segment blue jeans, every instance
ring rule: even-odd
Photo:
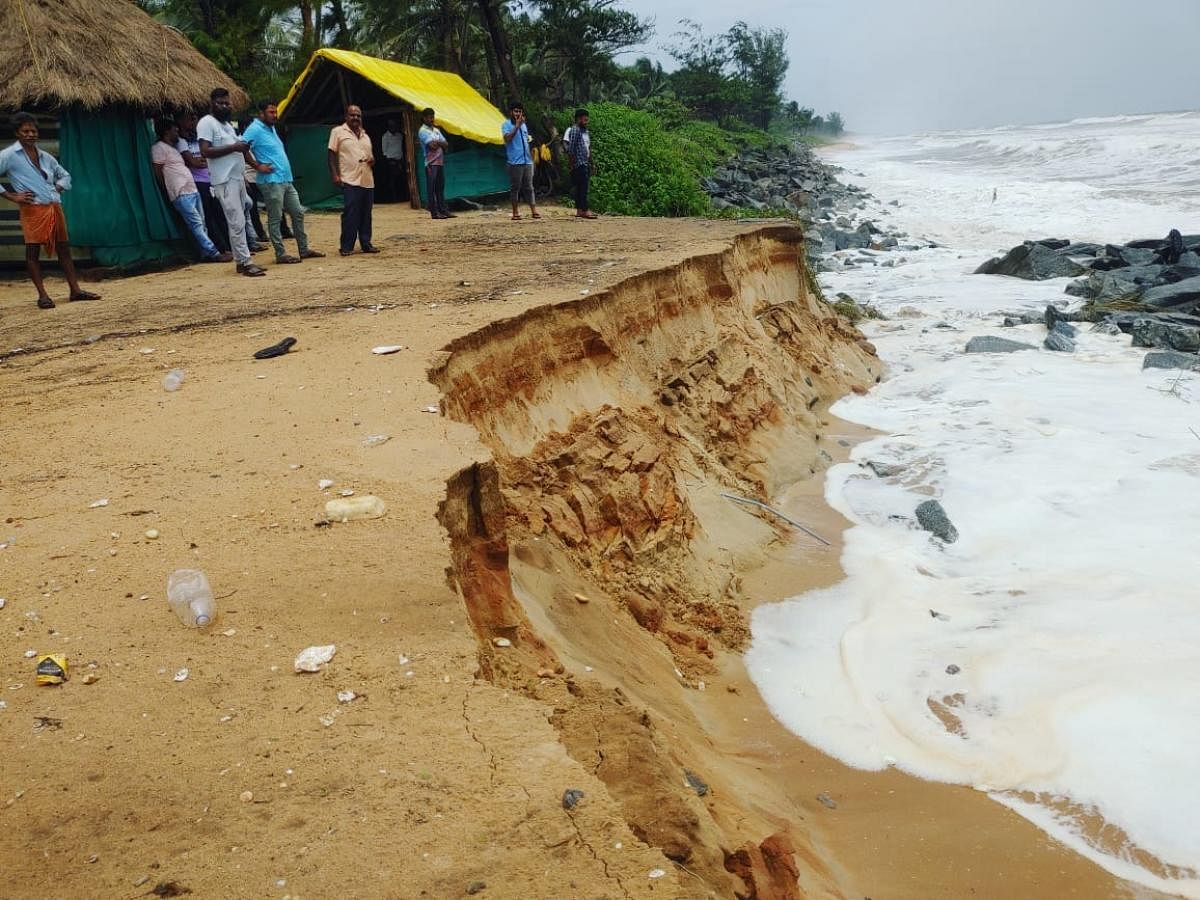
[[[195,192],[179,195],[173,202],[174,207],[186,223],[204,258],[211,258],[219,255],[219,251],[207,234],[200,193]]]

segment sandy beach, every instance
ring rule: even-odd
[[[861,335],[806,295],[798,233],[777,224],[617,219],[581,222],[555,209],[541,223],[476,212],[445,223],[409,209],[377,208],[378,257],[336,257],[336,217],[311,216],[312,243],[332,256],[249,280],[222,266],[195,266],[98,284],[105,300],[40,312],[18,274],[0,283],[0,487],[0,701],[0,859],[7,897],[135,897],[172,883],[201,897],[598,897],[1093,898],[1154,896],[1112,877],[975,790],[850,769],[798,741],[771,717],[740,663],[752,607],[839,580],[841,517],[823,503],[821,473],[864,435],[826,412],[847,390],[866,391],[884,371]],[[203,632],[182,627],[164,602],[167,574],[183,566],[205,569],[219,601],[219,619]],[[382,497],[389,512],[375,521],[325,523],[324,504],[343,490]],[[727,497],[730,492],[770,501],[832,543],[826,547]],[[36,686],[30,650],[68,654],[72,678],[63,686]],[[336,643],[336,657],[322,673],[294,674],[291,661],[303,647]],[[290,334],[298,343],[286,357],[256,362],[251,353]],[[164,392],[160,379],[174,367],[187,373],[179,392]],[[371,347],[400,344],[401,352],[377,357]],[[565,790],[584,794],[566,810]]]

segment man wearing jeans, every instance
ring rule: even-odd
[[[163,121],[156,124],[156,134],[159,140],[151,147],[151,157],[155,170],[167,193],[168,198],[187,226],[200,250],[203,262],[229,262],[234,257],[229,253],[222,253],[214,244],[207,232],[201,197],[191,173],[176,146],[179,139],[179,128],[174,121]]]
[[[428,204],[432,219],[443,219],[457,217],[447,208],[445,195],[444,155],[448,144],[444,135],[435,124],[435,109],[427,108],[422,111],[422,125],[418,133],[425,157],[425,167],[427,184]]]
[[[233,112],[228,89],[216,88],[210,94],[211,112],[200,120],[197,130],[201,153],[208,162],[213,194],[220,203],[228,225],[231,248],[237,264],[236,272],[249,276],[261,276],[266,274],[265,270],[252,263],[246,235],[245,209],[249,201],[243,174],[243,161],[250,164],[261,174],[271,173],[272,168],[255,160],[247,143],[239,137],[231,121]]]
[[[324,257],[323,253],[309,248],[304,225],[304,211],[293,183],[293,174],[283,143],[276,130],[277,106],[274,102],[264,101],[259,106],[261,115],[243,132],[243,139],[249,144],[256,159],[271,166],[272,171],[258,176],[257,183],[267,209],[269,238],[275,253],[277,264],[295,264],[304,259]],[[297,243],[298,257],[286,253],[281,226],[285,209],[292,224],[292,231]]]
[[[341,219],[340,254],[346,256],[353,253],[355,241],[359,242],[362,252],[371,254],[381,252],[372,244],[372,213],[374,194],[374,154],[371,140],[363,127],[361,107],[351,104],[346,107],[344,123],[332,129],[328,146],[327,158],[331,179],[343,191],[343,209]]]
[[[533,161],[523,105],[514,100],[510,105],[510,117],[503,122],[501,127],[502,137],[505,142],[510,186],[510,197],[513,221],[521,219],[518,209],[520,198],[525,195],[529,202],[531,217],[535,219],[542,218],[537,210],[533,184]]]
[[[574,118],[574,124],[569,128],[564,136],[575,194],[576,216],[585,219],[595,219],[596,215],[589,210],[589,190],[591,162],[590,134],[588,130],[589,114],[586,109],[577,109]]]

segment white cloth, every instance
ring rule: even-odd
[[[403,133],[396,133],[394,134],[386,130],[382,137],[382,150],[385,158],[395,160],[401,160],[405,158],[405,142]]]
[[[208,141],[215,149],[237,143],[240,139],[233,124],[221,122],[212,115],[205,115],[197,125],[197,139]],[[229,181],[236,175],[241,177],[245,164],[243,154],[234,152],[218,157],[208,158],[208,165],[212,186],[216,186]]]

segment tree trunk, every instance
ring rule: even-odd
[[[504,0],[478,0],[484,23],[494,49],[497,63],[510,99],[518,98],[521,94],[503,21],[501,4]]]
[[[216,37],[216,17],[213,5],[212,0],[199,0],[198,6],[202,22],[202,26],[205,33],[212,37]]]
[[[338,30],[336,35],[335,44],[343,47],[349,38],[349,30],[345,11],[343,5],[342,0],[332,0],[331,4],[331,11],[333,20],[337,26]]]
[[[302,0],[300,4],[302,31],[301,51],[305,61],[316,47],[316,31],[313,4],[310,0]]]

